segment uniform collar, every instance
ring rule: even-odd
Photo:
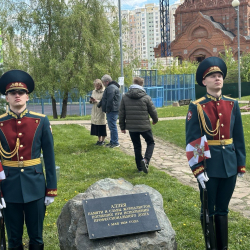
[[[18,115],[10,109],[8,112],[8,115],[12,116],[14,118],[19,119],[25,116],[28,112],[27,108],[26,108]]]
[[[208,98],[215,101],[219,101],[222,97],[222,95],[221,95],[217,98],[213,96],[208,93],[206,95],[207,99]]]

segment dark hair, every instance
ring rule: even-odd
[[[134,77],[133,82],[133,83],[138,85],[143,86],[144,82],[144,79],[139,77]]]

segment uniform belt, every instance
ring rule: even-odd
[[[229,138],[231,139],[219,140],[207,140],[209,146],[210,145],[212,146],[217,145],[228,145],[233,143],[233,138]]]
[[[21,161],[16,161],[4,160],[3,158],[2,163],[2,165],[10,167],[27,167],[37,165],[41,163],[41,159],[40,158],[36,158],[36,159]]]

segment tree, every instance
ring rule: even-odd
[[[158,74],[162,75],[169,74],[195,74],[198,66],[198,62],[184,61],[183,60],[182,64],[178,64],[178,58],[174,58],[172,65],[167,66],[165,67],[159,62],[156,63],[153,67],[153,68],[158,70]]]
[[[237,79],[238,77],[238,72],[237,68],[238,62],[234,60],[234,59],[231,47],[228,48],[225,44],[224,46],[225,50],[225,54],[219,53],[219,56],[223,59],[227,66],[227,75],[224,81],[224,83],[234,83],[238,81]]]
[[[78,90],[80,95],[82,95],[91,89],[93,80],[100,77],[104,74],[109,73],[114,78],[119,75],[119,48],[118,40],[119,36],[118,24],[117,21],[110,23],[106,17],[104,10],[104,4],[97,0],[88,1],[78,0],[69,0],[67,4],[64,0],[29,0],[21,2],[18,6],[13,5],[14,0],[6,0],[5,9],[5,13],[9,12],[15,13],[16,19],[11,21],[5,16],[5,24],[3,28],[6,37],[10,37],[10,45],[13,44],[14,37],[20,37],[21,53],[27,61],[27,65],[24,65],[34,78],[36,83],[36,94],[43,96],[47,93],[51,95],[53,110],[53,116],[57,119],[55,93],[58,90],[63,98],[63,104],[61,118],[66,117],[67,109],[67,101],[69,93],[74,89]],[[6,49],[5,53],[7,62],[3,65],[8,69],[11,60],[7,60],[11,51]],[[20,65],[20,59],[15,63]]]
[[[250,80],[250,53],[244,53],[241,57],[241,81],[244,82],[249,82]]]

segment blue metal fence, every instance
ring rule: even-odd
[[[195,100],[195,80],[193,74],[173,75],[158,75],[156,70],[139,70],[135,71],[133,76],[138,76],[144,78],[144,87],[148,95],[151,96],[153,102],[156,107],[160,107],[170,105],[174,102],[184,99],[190,99]],[[92,104],[89,104],[89,98],[92,92],[90,92],[84,97],[79,96],[78,90],[74,90],[69,94],[67,108],[67,115],[86,115],[91,114]],[[44,98],[40,98],[34,95],[33,98],[28,101],[27,106],[29,110],[30,110],[48,115],[53,115],[52,108],[52,103],[50,95]],[[62,107],[62,100],[63,100],[59,91],[57,91],[55,96],[56,102],[57,113],[61,115]],[[125,86],[125,93],[128,90]]]
[[[164,87],[147,87],[143,88],[145,89],[147,94],[151,97],[153,104],[154,102],[155,107],[160,107],[164,106]]]
[[[81,97],[77,97],[75,90],[74,92],[70,93],[68,98],[67,109],[67,114],[70,115],[77,115],[82,116],[86,115],[91,114],[92,104],[89,104],[89,100],[90,94],[85,95],[87,96]],[[50,96],[47,96],[43,98],[37,97],[34,93],[33,98],[31,98],[27,103],[27,108],[32,111],[48,115],[53,115],[52,106],[52,101]],[[57,113],[60,115],[62,110],[62,105],[63,99],[60,95],[60,92],[58,91],[55,96]]]
[[[169,75],[158,75],[156,70],[134,70],[134,76],[138,76],[144,78],[144,87],[146,90],[150,87],[150,92],[146,92],[150,95],[153,100],[154,97],[154,104],[158,107],[160,107],[170,105],[174,102],[184,99],[190,99],[195,100],[195,81],[194,74]],[[162,106],[157,106],[157,104],[161,105]]]

